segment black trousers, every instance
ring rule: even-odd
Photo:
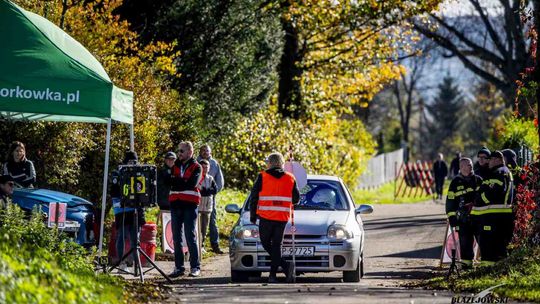
[[[472,265],[472,261],[474,257],[474,241],[476,232],[476,227],[472,223],[468,222],[469,223],[460,223],[458,226],[458,231],[460,247],[460,254],[462,262]]]
[[[482,222],[478,228],[480,233],[479,243],[482,259],[482,261],[496,262],[504,258],[508,255],[507,248],[511,240],[513,233],[513,216],[510,214],[506,214]]]
[[[287,222],[274,221],[260,218],[259,225],[259,232],[261,241],[263,248],[270,254],[271,264],[270,275],[275,275],[280,264],[284,270],[286,266],[286,261],[282,259],[281,252],[281,248],[284,232]]]
[[[435,191],[438,196],[442,196],[443,192],[444,180],[444,178],[435,178]]]

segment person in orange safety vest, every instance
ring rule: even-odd
[[[276,273],[280,265],[286,274],[288,281],[292,276],[293,267],[282,258],[281,248],[285,227],[291,216],[293,206],[299,202],[300,194],[294,176],[290,173],[284,171],[284,159],[282,154],[278,153],[272,153],[266,158],[267,169],[259,174],[251,191],[250,200],[250,220],[254,225],[259,218],[259,233],[261,242],[263,247],[270,255],[271,263],[270,273],[268,283],[277,283]]]

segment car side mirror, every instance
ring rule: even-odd
[[[373,206],[365,204],[363,204],[359,206],[355,211],[356,214],[371,214],[373,211]]]
[[[240,214],[241,209],[240,208],[238,205],[234,204],[229,204],[225,206],[225,211],[228,213],[235,213]]]

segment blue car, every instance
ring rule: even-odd
[[[76,242],[82,246],[89,247],[95,244],[93,228],[94,224],[94,209],[92,203],[79,197],[65,193],[46,189],[20,188],[13,191],[12,201],[19,206],[25,211],[29,213],[36,207],[46,214],[49,212],[49,203],[56,202],[67,203],[67,211],[65,228],[63,228],[63,231],[73,235]]]

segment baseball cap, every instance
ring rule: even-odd
[[[485,154],[486,156],[490,156],[491,152],[490,151],[487,147],[482,147],[477,153],[477,157],[480,154]]]
[[[176,159],[177,157],[177,156],[174,152],[170,151],[169,151],[165,154],[164,158],[167,159]]]
[[[495,151],[490,154],[490,158],[494,158],[494,157],[502,159],[504,159],[504,157],[501,151],[497,150]]]

